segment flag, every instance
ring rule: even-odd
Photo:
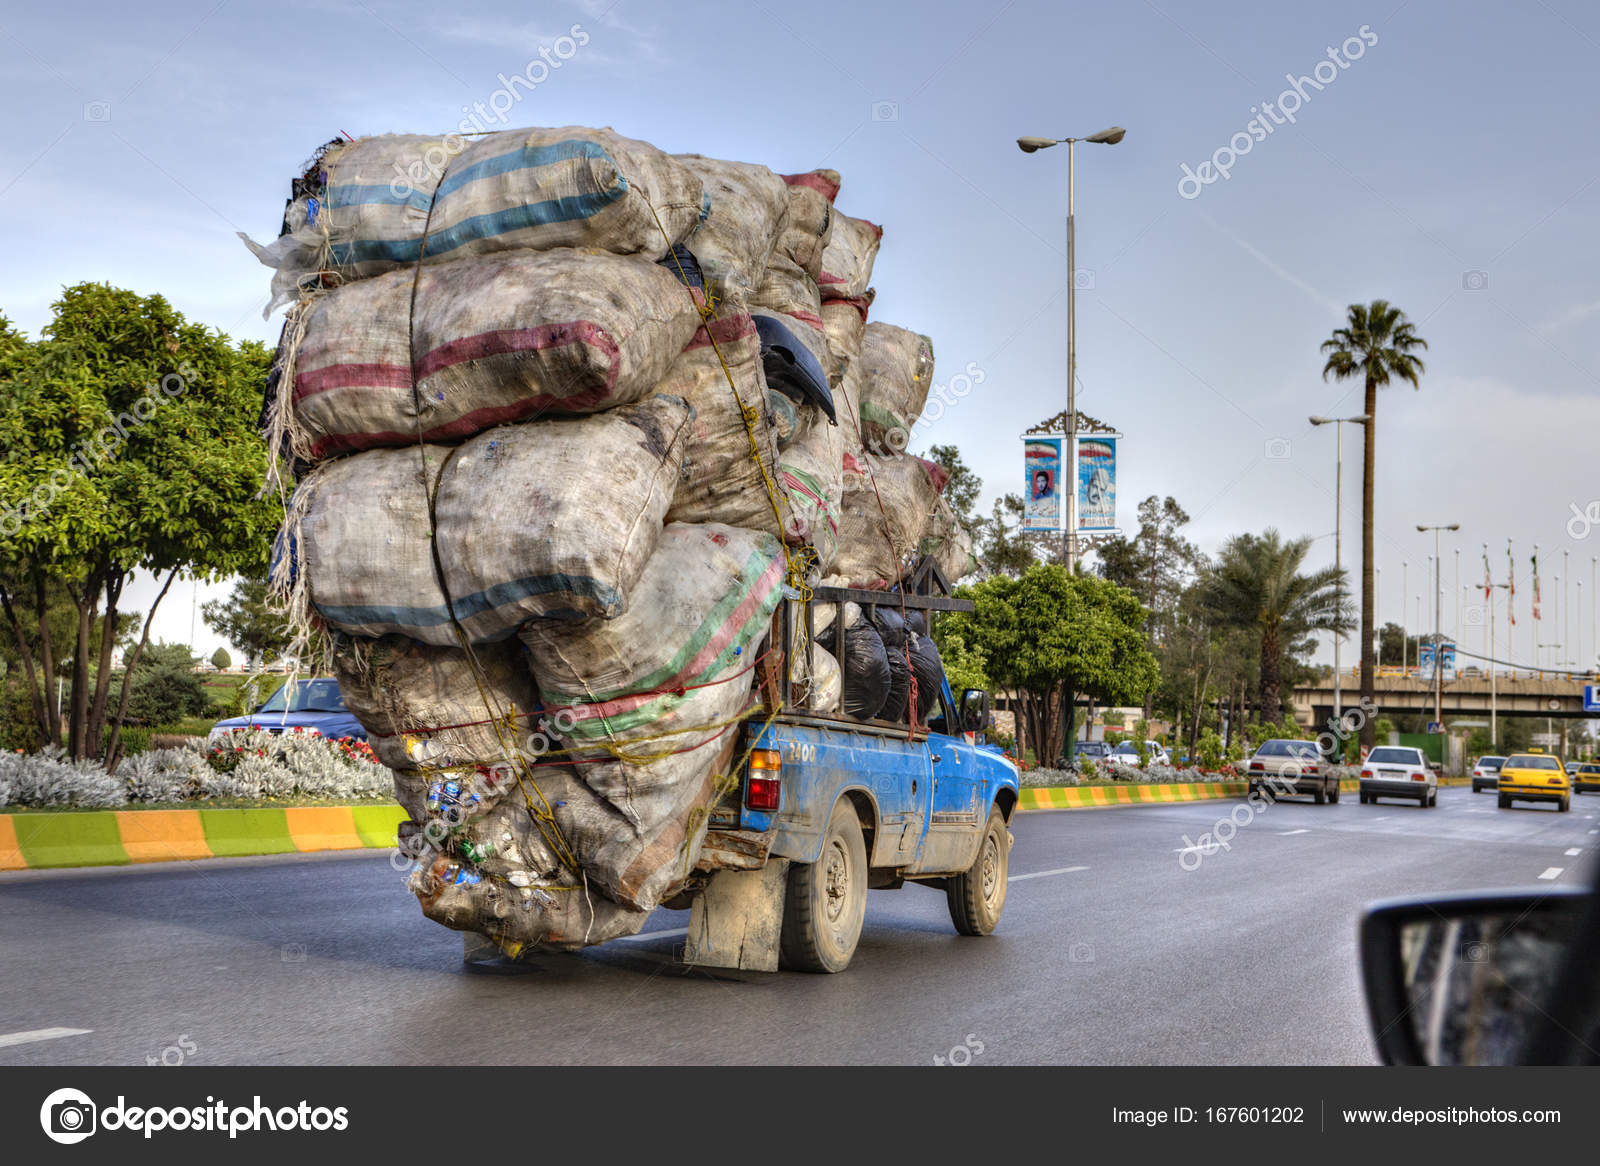
[[[1537,621],[1541,621],[1540,604],[1541,600],[1540,591],[1540,584],[1538,570],[1537,554],[1535,553],[1531,558],[1532,581],[1533,585],[1532,610],[1533,618]]]
[[[1514,611],[1515,586],[1514,559],[1508,540],[1508,610],[1510,625],[1515,627],[1516,621]]]
[[[1484,596],[1486,604],[1491,601],[1492,587],[1491,571],[1486,549],[1483,554],[1483,562],[1485,570],[1484,587]]]

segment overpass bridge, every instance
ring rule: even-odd
[[[1498,715],[1567,719],[1600,719],[1600,714],[1584,711],[1584,684],[1600,682],[1600,678],[1524,671],[1498,673],[1493,681],[1494,710]],[[1395,720],[1424,713],[1432,720],[1435,696],[1434,683],[1414,672],[1376,675],[1373,696],[1380,715]],[[1491,711],[1491,679],[1485,675],[1447,680],[1442,686],[1442,711],[1447,721],[1458,717],[1487,718]],[[1296,722],[1305,726],[1323,726],[1333,714],[1333,676],[1331,670],[1307,684],[1294,687],[1293,702]],[[1353,669],[1340,675],[1341,705],[1346,711],[1356,706],[1360,697],[1360,678]]]

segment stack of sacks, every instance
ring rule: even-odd
[[[886,430],[919,414],[933,370],[927,339],[867,320],[880,227],[834,211],[840,176],[827,170],[781,177],[762,166],[666,153],[608,130],[570,129],[497,132],[474,142],[398,135],[331,144],[294,188],[282,238],[255,251],[274,270],[275,303],[297,296],[278,359],[267,436],[301,471],[274,559],[273,579],[291,605],[334,630],[336,672],[380,759],[394,770],[416,862],[411,884],[429,917],[519,950],[525,945],[578,946],[633,932],[691,873],[744,721],[761,701],[755,682],[794,547],[814,552],[812,580],[892,589],[920,548],[956,578],[970,566],[970,542],[939,497],[944,471],[884,446]],[[842,672],[855,716],[925,716],[932,692],[924,632],[849,605],[817,623],[839,641],[790,645],[798,700],[821,714],[840,711]]]

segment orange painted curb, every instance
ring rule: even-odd
[[[355,827],[353,816],[348,806],[334,807],[285,807],[285,812],[290,838],[298,851],[305,852],[364,848],[364,844]]]
[[[14,826],[9,815],[0,815],[0,870],[18,870],[27,868],[27,864],[19,845]]]
[[[134,862],[208,859],[214,855],[206,840],[198,813],[191,810],[139,810],[115,812],[119,833],[129,859]]]

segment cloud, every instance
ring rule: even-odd
[[[1552,318],[1535,325],[1535,331],[1542,335],[1551,334],[1592,315],[1600,313],[1600,300],[1575,306]]]
[[[1345,306],[1320,291],[1298,276],[1283,268],[1231,229],[1220,224],[1202,211],[1201,216],[1215,229],[1226,236],[1273,274],[1306,294],[1333,314],[1341,316],[1345,313]]]

